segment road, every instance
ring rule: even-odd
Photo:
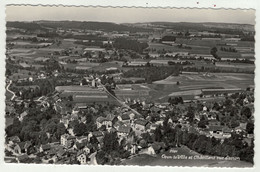
[[[92,153],[89,157],[90,159],[90,165],[98,165],[97,161],[96,160],[96,156],[97,152]]]
[[[142,116],[140,113],[133,109],[122,101],[120,100],[109,92],[103,84],[100,84],[107,93],[116,100],[124,107],[128,108],[129,109],[134,113],[138,115]]]
[[[13,91],[9,90],[10,85],[12,84],[12,80],[11,79],[8,85],[7,84],[6,90],[12,94],[13,96],[12,95],[11,99],[12,101],[15,97],[15,93]]]

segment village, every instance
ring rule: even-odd
[[[43,113],[52,107],[57,116],[53,125],[49,124],[44,133],[45,140],[37,144],[33,144],[30,139],[26,140],[21,140],[17,134],[10,137],[6,137],[6,150],[9,154],[10,161],[44,163],[55,163],[59,164],[68,163],[95,164],[104,163],[99,155],[101,151],[111,151],[116,144],[122,149],[122,158],[126,158],[138,154],[143,154],[154,155],[180,145],[177,134],[172,133],[171,143],[157,139],[168,133],[161,133],[162,127],[168,127],[173,130],[196,134],[199,136],[203,135],[207,137],[217,139],[221,143],[235,135],[239,136],[242,144],[251,146],[253,138],[252,128],[248,127],[253,119],[253,95],[251,91],[246,91],[242,93],[229,95],[224,102],[220,102],[210,103],[206,102],[182,103],[164,105],[158,104],[146,104],[145,102],[131,101],[126,103],[116,99],[110,103],[106,99],[109,95],[106,87],[102,86],[100,79],[95,78],[86,86],[80,86],[89,89],[89,93],[86,97],[90,96],[93,91],[103,92],[106,96],[101,98],[95,103],[76,103],[72,105],[67,104],[70,100],[66,97],[61,97],[62,93],[72,93],[68,90],[63,90],[55,91],[50,97],[42,97],[36,101],[23,101],[10,103],[10,106],[22,106],[26,110],[19,114],[13,109],[17,122],[22,124],[34,117],[30,113],[32,109],[39,109]],[[227,121],[224,123],[222,119],[224,114],[231,116],[233,113],[240,114],[240,118],[236,121]],[[227,108],[235,105],[242,108],[237,112],[228,112]],[[73,92],[74,97],[78,95],[84,96],[81,90],[74,89]],[[60,137],[53,139],[57,131]],[[191,113],[188,109],[196,105]],[[95,101],[95,94],[90,98]],[[98,83],[94,83],[96,79]],[[114,99],[111,95],[110,99]],[[49,122],[53,118],[50,117]],[[116,140],[108,140],[112,138]],[[234,97],[235,99],[229,98]]]
[[[193,26],[183,23],[146,23],[122,24],[94,22],[60,21],[54,22],[46,21],[24,22],[7,22],[6,70],[5,161],[13,163],[22,163],[112,165],[127,165],[137,157],[147,156],[160,159],[162,154],[172,153],[176,156],[182,156],[177,152],[192,152],[198,156],[217,156],[221,158],[238,157],[239,161],[253,164],[254,150],[254,60],[254,31],[250,25],[246,26],[227,24],[225,29],[219,28],[219,24],[206,25],[198,23]]]

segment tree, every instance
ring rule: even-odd
[[[239,122],[238,120],[231,120],[230,123],[230,127],[233,128],[238,127],[240,123]]]
[[[249,119],[252,115],[251,110],[249,107],[243,107],[241,111],[241,116],[245,116]]]
[[[83,79],[82,80],[82,85],[87,85],[87,82],[85,78]]]
[[[186,37],[190,36],[190,34],[188,30],[185,34],[185,38]]]
[[[7,68],[6,71],[6,76],[10,76],[11,74],[11,70]]]
[[[161,126],[160,126],[156,128],[154,132],[154,137],[155,141],[159,142],[160,141],[161,141],[163,136],[161,130]]]
[[[102,149],[105,153],[109,153],[113,151],[118,149],[119,145],[117,135],[114,131],[113,133],[106,133],[104,137],[103,142],[104,143]]]
[[[77,126],[76,124],[73,130],[74,134],[77,136],[87,135],[88,134],[87,131],[86,125],[83,123],[79,123]]]
[[[208,121],[206,120],[201,120],[200,122],[199,120],[198,127],[202,128],[206,128],[206,126],[208,123]]]
[[[55,135],[56,133],[57,138],[60,138],[60,136],[66,133],[66,128],[63,123],[59,123],[58,125],[57,123],[57,129]]]
[[[195,114],[194,113],[194,108],[190,106],[188,108],[188,113],[187,111],[186,117],[188,117],[188,120],[191,124],[193,122]]]
[[[246,130],[248,134],[253,134],[254,132],[254,123],[252,122],[248,122],[246,126]]]
[[[106,164],[109,160],[106,156],[106,153],[105,152],[101,150],[102,151],[98,151],[96,155],[96,159],[98,164],[102,164],[102,165]]]
[[[218,51],[216,47],[214,47],[210,50],[210,54],[214,56],[213,57],[217,59],[222,59],[218,56],[217,51]]]
[[[141,136],[143,139],[144,140],[148,143],[152,143],[153,141],[151,136],[147,131],[146,133],[142,133]]]
[[[69,101],[73,101],[73,96],[71,95],[69,95],[68,98]]]

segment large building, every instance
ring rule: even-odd
[[[108,103],[113,104],[118,102],[112,97],[102,88],[95,87],[83,86],[73,85],[75,86],[60,86],[56,87],[56,91],[60,92],[60,97],[67,97],[67,98],[71,96],[74,103],[82,103],[93,104],[94,102],[96,103],[103,104]]]

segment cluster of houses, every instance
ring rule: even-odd
[[[166,118],[167,113],[172,110],[171,106],[152,104],[137,104],[142,107],[142,111],[148,114],[146,117],[133,111],[126,107],[118,107],[111,111],[106,111],[102,113],[102,116],[95,116],[99,110],[97,106],[90,106],[81,103],[76,105],[72,108],[66,108],[59,122],[63,123],[68,133],[61,135],[60,142],[50,143],[36,147],[34,151],[30,150],[32,146],[30,141],[21,142],[18,136],[7,138],[6,145],[6,149],[15,155],[18,162],[23,162],[39,154],[42,155],[41,162],[46,163],[66,163],[76,159],[81,164],[96,164],[96,160],[95,156],[97,151],[101,149],[103,145],[103,140],[106,133],[116,133],[120,144],[122,140],[126,140],[124,147],[130,154],[145,153],[145,154],[154,155],[165,149],[165,144],[162,142],[156,142],[148,144],[146,142],[142,137],[144,133],[148,133],[151,135],[160,125],[162,126]],[[208,110],[205,105],[200,113],[195,113],[194,124],[190,125],[185,111],[179,110],[177,114],[173,117],[169,118],[168,123],[172,127],[179,125],[181,125],[181,130],[200,135],[205,135],[208,137],[214,137],[223,141],[227,138],[230,138],[232,133],[246,133],[246,123],[242,123],[237,127],[232,129],[227,126],[223,126],[217,119],[217,115],[221,112],[214,110]],[[87,119],[86,116],[82,116],[80,112],[86,110],[87,110],[93,114],[94,122],[96,126],[96,130],[82,135],[84,136],[77,136],[74,132],[74,128],[70,124],[71,121],[78,120],[79,123],[86,123]],[[208,120],[208,122],[204,128],[198,127],[198,123],[203,118]],[[28,113],[26,111],[20,114],[19,119],[21,122]],[[58,105],[62,102],[56,101],[56,111],[61,112]],[[138,142],[134,139],[133,135],[137,136]],[[246,138],[252,138],[252,136],[247,135]],[[59,96],[57,92],[54,96]],[[136,108],[133,104],[131,107]]]

